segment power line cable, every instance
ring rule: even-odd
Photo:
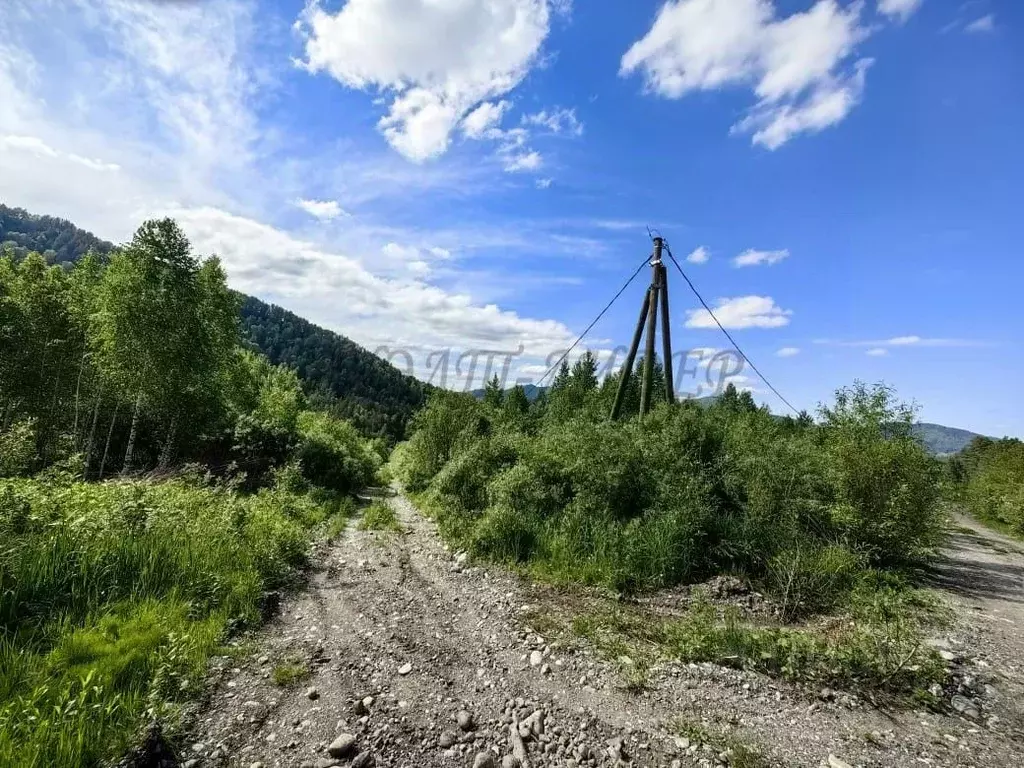
[[[665,242],[665,249],[674,265],[704,308],[712,318],[718,327],[729,340],[743,359],[774,394],[797,415],[800,413],[767,379],[743,351],[732,336],[719,321],[715,314],[697,290],[674,256],[667,242]]]
[[[611,307],[615,302],[624,292],[645,266],[649,264],[651,256],[646,256],[633,274],[628,279],[611,300],[583,332],[565,352],[545,373],[537,382],[537,386],[540,386],[554,370],[560,366],[561,364]]]

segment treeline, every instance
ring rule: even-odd
[[[938,465],[912,436],[913,412],[896,402],[890,389],[859,384],[838,392],[834,404],[821,408],[819,418],[777,418],[732,386],[709,408],[692,403],[660,404],[644,420],[637,417],[638,391],[629,391],[622,422],[607,420],[618,382],[615,375],[598,384],[593,358],[586,356],[571,370],[564,367],[550,392],[531,405],[519,389],[504,393],[493,382],[482,399],[439,391],[413,420],[413,436],[393,453],[391,469],[437,515],[442,532],[477,556],[523,565],[540,575],[557,580],[600,584],[628,591],[694,581],[719,572],[743,572],[775,591],[788,614],[825,607],[866,572],[897,570],[929,554],[940,538],[942,528],[937,496]]]
[[[406,425],[411,414],[423,404],[427,387],[342,335],[320,328],[284,309],[267,304],[255,298],[237,294],[240,306],[243,337],[253,349],[269,358],[274,365],[283,364],[297,371],[305,393],[316,407],[352,422],[363,435],[381,437],[393,443],[404,438]],[[0,205],[0,250],[18,261],[37,251],[48,265],[58,264],[68,270],[88,253],[94,253],[102,264],[115,247],[61,218],[33,215],[22,209]]]
[[[948,465],[954,496],[978,519],[1004,527],[1019,536],[1024,535],[1024,441],[1008,438],[997,440],[985,437],[977,437],[963,451],[949,459]]]
[[[130,242],[104,258],[90,253],[69,268],[50,266],[38,252],[20,258],[8,251],[0,257],[0,475],[28,474],[60,464],[88,479],[101,479],[112,474],[166,469],[173,463],[200,462],[220,473],[244,474],[250,485],[259,485],[273,468],[299,456],[307,468],[330,464],[323,456],[358,459],[351,467],[364,466],[364,444],[351,426],[323,414],[305,413],[306,400],[296,373],[244,348],[239,324],[239,299],[228,287],[217,258],[199,258],[173,219],[144,222]],[[350,478],[310,478],[341,491],[368,480],[354,472]]]

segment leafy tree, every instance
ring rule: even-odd
[[[504,394],[497,374],[494,374],[493,378],[488,382],[485,388],[483,400],[485,404],[495,408],[500,408],[503,402]]]

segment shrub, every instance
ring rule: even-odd
[[[5,430],[0,431],[0,477],[12,477],[26,474],[35,462],[36,454],[36,438],[34,426],[32,420],[24,420],[13,423]]]
[[[372,482],[379,463],[378,456],[361,437],[352,425],[322,412],[305,411],[299,415],[298,424],[300,439],[297,455],[304,477],[313,484],[342,493],[352,492]]]

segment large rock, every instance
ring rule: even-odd
[[[350,768],[372,768],[375,764],[374,756],[368,751],[363,751],[356,755],[356,756],[351,763]]]
[[[333,758],[343,758],[349,755],[354,749],[356,742],[356,737],[352,734],[346,733],[342,733],[330,744],[327,751]]]
[[[493,753],[489,752],[483,752],[477,754],[474,759],[472,766],[472,768],[497,768]]]

